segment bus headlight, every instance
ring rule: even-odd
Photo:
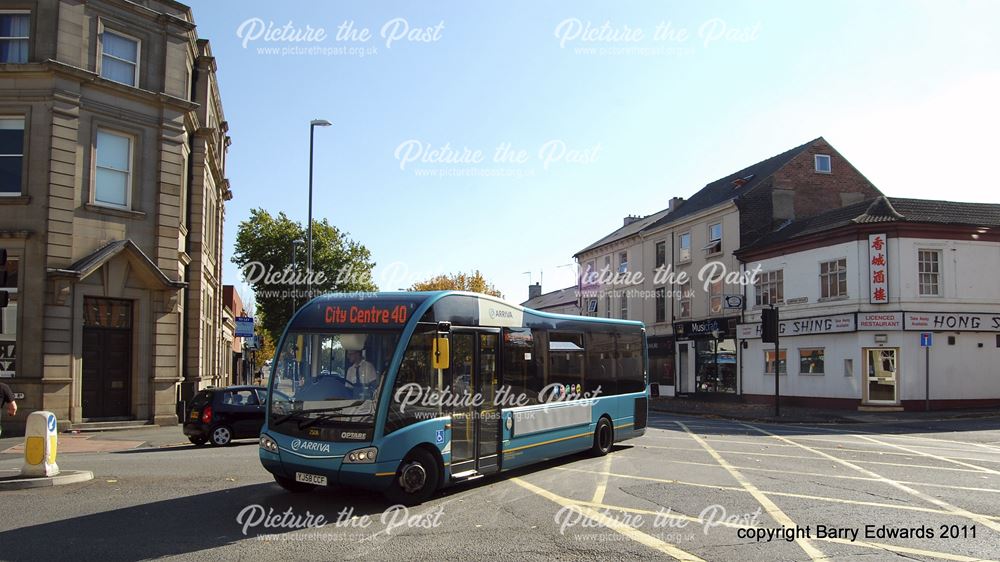
[[[357,449],[350,452],[344,457],[344,462],[350,464],[370,464],[375,462],[377,455],[377,447],[366,447],[368,448]]]
[[[260,436],[259,443],[260,448],[274,454],[278,454],[278,445],[272,438],[265,434]]]

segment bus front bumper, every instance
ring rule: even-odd
[[[317,456],[296,453],[282,448],[276,454],[261,448],[259,452],[261,462],[264,468],[275,475],[294,480],[297,473],[325,476],[330,486],[336,484],[367,489],[380,492],[386,490],[393,481],[398,465],[398,460],[387,462],[365,463],[349,463],[343,462],[344,455],[335,453],[331,455]],[[358,445],[352,443],[352,449]]]

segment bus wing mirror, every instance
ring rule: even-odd
[[[433,343],[431,357],[432,369],[448,369],[450,365],[450,350],[449,339],[444,336],[438,336],[434,338]]]

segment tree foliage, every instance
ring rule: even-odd
[[[253,289],[262,327],[274,342],[278,340],[295,307],[300,307],[312,297],[329,292],[377,291],[371,273],[375,265],[368,250],[364,245],[349,238],[325,219],[313,222],[313,265],[314,277],[311,292],[306,291],[308,278],[306,274],[307,256],[305,244],[299,245],[295,251],[295,264],[293,268],[293,240],[305,241],[307,233],[303,225],[290,219],[282,212],[273,217],[267,210],[252,209],[250,217],[239,224],[234,254],[232,262],[240,267],[245,279]]]
[[[463,272],[447,275],[440,275],[421,282],[414,283],[410,289],[416,291],[460,290],[486,294],[502,298],[501,292],[485,279],[478,269],[468,274]]]

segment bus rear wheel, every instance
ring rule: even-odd
[[[437,490],[441,472],[439,464],[436,458],[426,450],[418,448],[411,451],[403,460],[386,495],[391,501],[409,506],[419,504],[431,498]]]
[[[592,451],[596,456],[605,456],[610,452],[613,446],[614,438],[613,427],[610,421],[606,418],[602,417],[598,422],[595,430]]]

